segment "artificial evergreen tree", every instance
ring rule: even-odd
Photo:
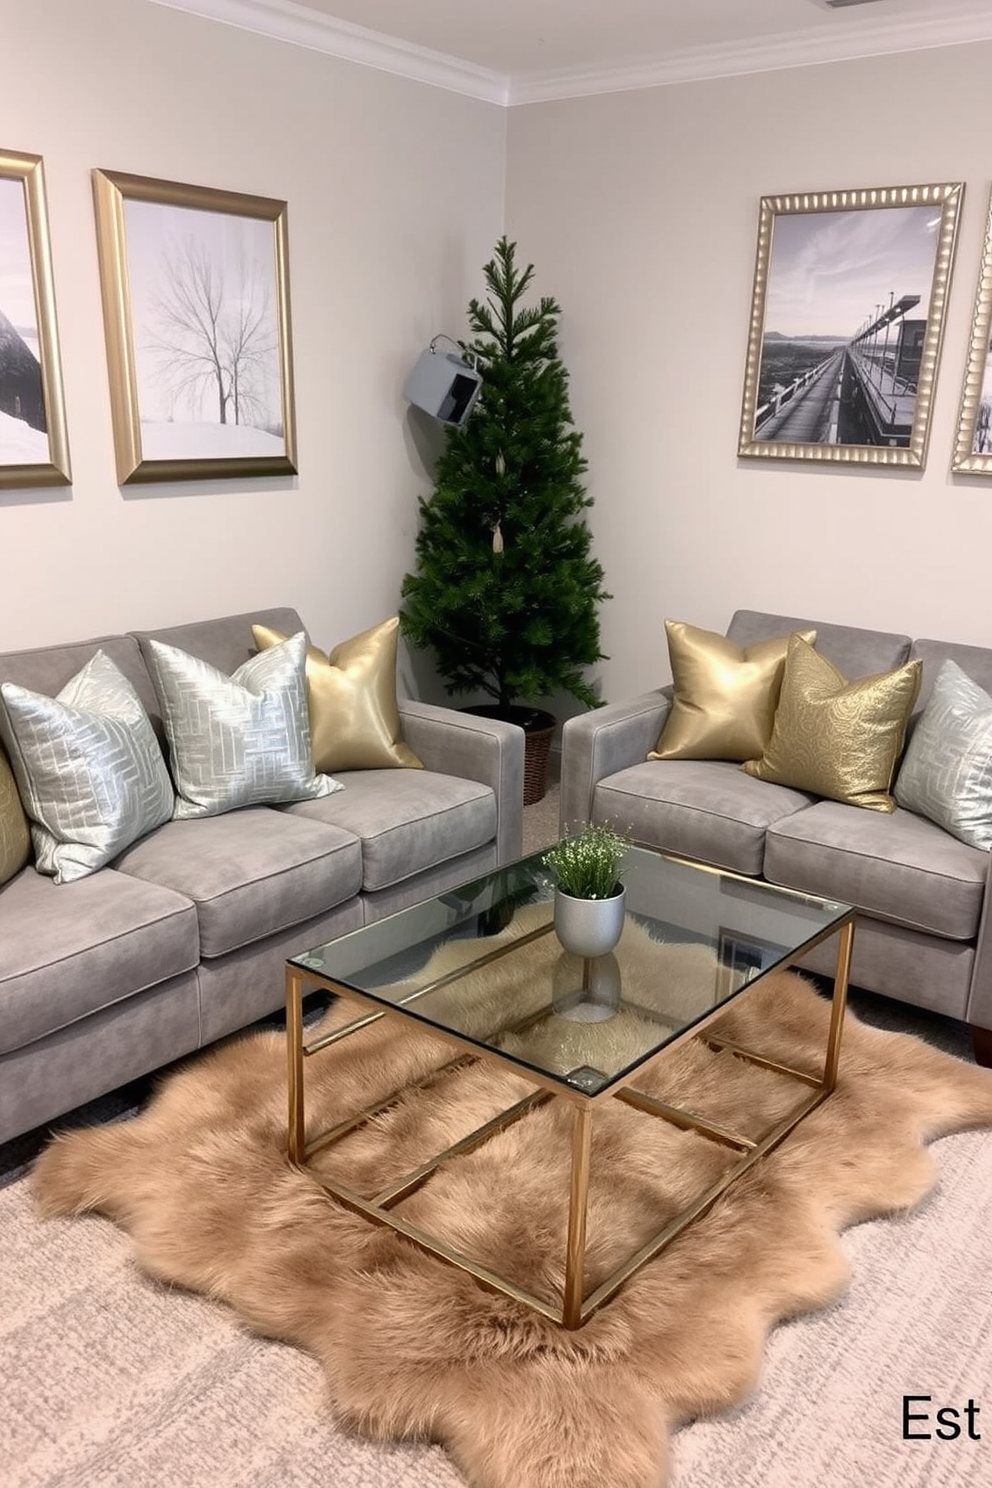
[[[564,691],[590,707],[601,701],[582,673],[601,658],[598,606],[607,597],[602,566],[591,556],[591,535],[582,513],[593,503],[583,487],[582,435],[572,426],[566,374],[556,345],[560,306],[549,296],[528,307],[522,302],[533,277],[533,265],[517,268],[514,244],[502,237],[484,270],[487,298],[470,300],[468,318],[473,339],[461,345],[483,377],[477,405],[465,424],[447,429],[445,447],[436,464],[433,494],[420,500],[421,524],[416,541],[417,570],[403,578],[400,617],[403,632],[417,648],[432,648],[448,693],[484,693],[495,701],[491,710],[525,725],[534,701]]]

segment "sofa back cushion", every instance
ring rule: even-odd
[[[10,682],[54,698],[101,649],[133,686],[146,712],[151,716],[157,714],[157,698],[151,677],[145,665],[135,638],[129,635],[112,635],[84,641],[27,650],[0,653],[0,683]]]
[[[910,657],[912,642],[910,636],[830,623],[812,619],[792,617],[749,610],[739,610],[734,614],[727,631],[728,637],[743,647],[764,639],[796,631],[816,630],[816,651],[827,658],[850,680],[889,671],[904,664]]]
[[[951,660],[979,687],[992,695],[992,649],[931,639],[918,639],[913,642],[912,655],[921,659],[923,664],[923,672],[920,693],[916,707],[917,714],[921,713],[930,697],[938,674],[945,660]]]
[[[229,676],[259,653],[252,631],[252,624],[259,623],[281,631],[290,636],[306,629],[296,610],[288,608],[272,608],[195,622],[155,630],[134,632],[132,638],[139,649],[146,665],[151,698],[148,710],[157,729],[162,732],[161,710],[151,679],[152,668],[148,663],[150,653],[149,640],[156,640],[205,662]]]

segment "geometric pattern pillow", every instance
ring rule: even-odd
[[[328,655],[311,645],[305,657],[314,768],[321,771],[402,767],[423,768],[422,762],[403,740],[396,696],[396,672],[399,620],[396,616],[337,645]],[[287,640],[283,633],[258,624],[251,626],[256,645],[263,651]]]
[[[740,769],[753,776],[870,810],[893,812],[896,804],[890,792],[905,740],[906,726],[919,690],[923,662],[919,658],[889,672],[848,681],[834,665],[795,633],[791,638],[772,735],[763,757],[744,762]]]
[[[0,885],[10,880],[30,858],[31,846],[29,826],[9,764],[5,755],[0,750]]]
[[[986,851],[992,848],[992,698],[949,658],[941,665],[931,693],[911,739],[893,791],[898,804],[936,823],[966,844]]]
[[[6,681],[0,686],[4,707],[0,709],[0,723],[31,830],[38,871],[64,884],[95,872],[139,838],[171,818],[174,800],[172,783],[156,735],[133,686],[103,651],[98,651],[54,699]]]
[[[180,819],[217,815],[241,807],[323,797],[343,788],[337,780],[314,772],[305,679],[306,637],[302,631],[289,640],[248,660],[231,677],[204,661],[156,639],[149,640],[150,668],[160,701],[177,793],[173,816]]]
[[[781,687],[790,636],[786,635],[763,640],[742,648],[725,636],[666,618],[665,625],[674,690],[673,701],[659,739],[647,759],[698,759],[742,761],[761,755],[769,741]],[[812,645],[816,639],[815,629],[797,632]]]

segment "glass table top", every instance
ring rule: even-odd
[[[782,889],[633,846],[626,853],[621,873],[627,890],[624,930],[612,954],[586,961],[564,952],[553,928],[554,883],[540,852],[289,959],[289,966],[359,995],[367,1005],[389,1009],[500,1057],[547,1084],[591,1097],[627,1080],[636,1068],[724,1005],[757,978],[795,958],[854,918],[850,905]]]

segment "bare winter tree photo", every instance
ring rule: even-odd
[[[188,417],[214,419],[220,424],[246,424],[279,435],[282,431],[278,409],[272,410],[266,402],[266,376],[278,346],[270,295],[260,266],[241,261],[233,273],[191,237],[163,256],[162,286],[150,299],[158,333],[148,339],[148,349],[155,359],[163,390],[173,413],[183,410]]]
[[[272,223],[262,218],[141,200],[126,201],[128,273],[143,457],[149,459],[282,454],[285,449],[280,373],[281,356],[275,245]]]

